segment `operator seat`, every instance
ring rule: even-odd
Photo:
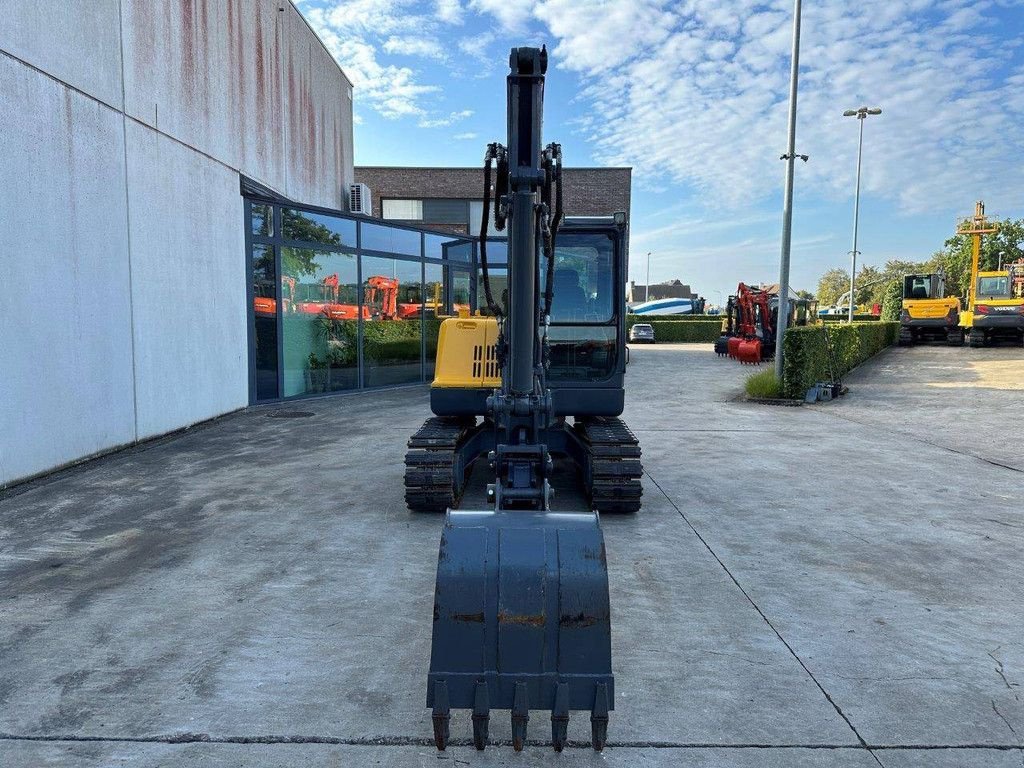
[[[917,286],[913,288],[912,295],[912,299],[916,300],[920,300],[927,299],[928,295],[927,288],[923,286]]]
[[[579,284],[579,276],[576,270],[569,268],[555,269],[553,285],[552,319],[556,321],[568,321],[582,319],[587,309],[587,299],[584,291]]]

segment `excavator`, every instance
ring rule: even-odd
[[[294,306],[296,311],[303,314],[323,316],[332,320],[354,320],[360,317],[365,320],[371,319],[369,307],[365,305],[361,308],[355,304],[346,304],[340,303],[340,295],[341,285],[338,273],[334,273],[323,278],[320,283],[321,300],[296,302]],[[294,278],[284,278],[292,280],[294,291]]]
[[[959,325],[961,303],[958,297],[946,295],[945,273],[941,270],[935,273],[921,274],[908,274],[904,276],[899,338],[897,343],[901,346],[909,346],[926,339],[945,340],[950,346],[961,346],[964,342],[964,331]]]
[[[513,749],[523,750],[531,710],[549,711],[553,748],[564,749],[571,710],[589,710],[593,748],[600,751],[606,744],[609,712],[614,709],[607,560],[599,514],[638,512],[642,493],[639,442],[623,422],[625,351],[626,214],[576,219],[563,217],[561,146],[542,143],[543,94],[547,61],[547,48],[512,48],[507,83],[507,144],[490,143],[485,154],[480,264],[487,314],[463,311],[440,324],[435,378],[429,391],[433,416],[409,439],[405,463],[406,500],[411,511],[445,513],[438,558],[426,703],[431,710],[434,741],[440,751],[449,744],[451,709],[470,710],[475,748],[486,748],[491,710],[510,710]],[[507,295],[497,297],[492,289],[487,257],[487,233],[493,205],[493,227],[508,232]],[[553,499],[553,480],[570,464],[591,511],[559,510]],[[480,510],[459,508],[473,464],[486,460],[486,506]]]
[[[727,305],[727,324],[725,332],[715,343],[715,352],[721,356],[726,355],[745,364],[758,364],[774,357],[775,347],[775,317],[768,294],[764,291],[747,285],[741,282],[738,286],[736,296],[730,296]]]
[[[730,295],[727,300],[726,309],[726,318],[723,330],[721,335],[714,345],[714,351],[720,358],[729,355],[729,340],[736,336],[738,321],[737,315],[739,311],[736,295]]]
[[[963,220],[957,228],[957,233],[972,236],[972,260],[966,307],[960,314],[960,326],[967,335],[969,346],[975,348],[987,346],[998,339],[1024,344],[1024,264],[1016,263],[994,270],[980,270],[981,239],[983,235],[998,233],[998,224],[989,220],[985,213],[984,201],[977,201],[974,216]]]

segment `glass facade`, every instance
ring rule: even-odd
[[[400,384],[428,382],[433,378],[440,318],[463,308],[472,310],[475,300],[473,277],[475,247],[472,239],[409,226],[394,225],[328,210],[246,198],[247,263],[250,286],[250,386],[252,402],[266,402]]]

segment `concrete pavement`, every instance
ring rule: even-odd
[[[423,705],[439,517],[409,514],[401,499],[403,443],[428,413],[426,392],[418,388],[255,408],[191,433],[95,462],[0,496],[0,765],[347,765],[542,764],[802,766],[1022,765],[1024,639],[1020,441],[1024,419],[1019,403],[1024,364],[1020,350],[892,349],[851,376],[851,395],[837,403],[796,409],[749,405],[734,399],[750,369],[718,358],[703,344],[633,349],[625,416],[644,446],[645,507],[637,517],[604,517],[610,571],[617,698],[607,753],[599,757],[581,744],[589,735],[585,716],[574,717],[569,732],[581,745],[555,757],[546,719],[536,712],[529,733],[539,743],[520,756],[503,746],[480,754],[463,745],[439,756],[430,745],[429,714]],[[468,714],[457,713],[452,737],[469,739]],[[507,718],[494,716],[492,738],[510,739]]]

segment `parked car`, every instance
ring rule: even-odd
[[[629,333],[629,341],[637,343],[655,343],[655,335],[653,326],[651,324],[637,323],[632,326]]]

